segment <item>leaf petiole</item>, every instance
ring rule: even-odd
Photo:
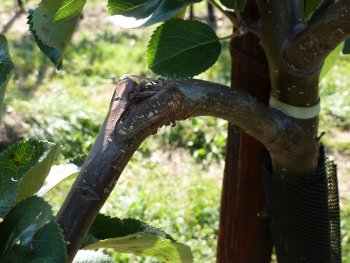
[[[216,8],[231,21],[233,25],[237,28],[239,28],[239,23],[240,19],[237,19],[238,17],[239,16],[235,17],[232,12],[229,12],[226,10],[219,4],[214,0],[207,0],[208,2],[209,3],[213,5]]]
[[[239,31],[235,31],[234,33],[227,36],[217,38],[221,41],[225,41],[224,40],[236,38],[238,35],[239,37]]]

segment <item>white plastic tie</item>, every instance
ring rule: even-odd
[[[278,100],[272,96],[270,96],[269,104],[270,106],[271,107],[276,109],[291,117],[299,119],[309,119],[314,118],[318,116],[320,112],[320,102],[312,106],[304,107],[299,107],[287,104],[282,102]]]

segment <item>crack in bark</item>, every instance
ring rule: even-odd
[[[68,249],[69,261],[72,261],[93,221],[115,185],[129,160],[144,139],[153,134],[161,127],[192,116],[214,116],[225,119],[233,123],[265,144],[272,154],[274,152],[290,154],[288,145],[298,145],[300,130],[294,120],[280,112],[262,104],[249,95],[239,90],[233,90],[225,86],[205,81],[182,79],[161,79],[156,82],[152,82],[148,87],[143,89],[141,84],[129,77],[120,81],[112,97],[110,108],[105,121],[91,150],[81,169],[80,173],[58,214],[57,220],[63,230]],[[152,96],[145,97],[141,94],[148,91],[152,91]],[[135,100],[140,94],[143,100]]]

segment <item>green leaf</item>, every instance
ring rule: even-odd
[[[187,11],[187,7],[184,7],[181,9],[180,10],[176,15],[176,18],[185,19]]]
[[[58,152],[59,148],[57,144],[47,143],[40,144],[42,145],[41,151],[42,150],[40,159],[36,162],[34,166],[23,175],[20,183],[18,192],[16,200],[17,202],[35,194],[43,185],[48,174],[49,174],[52,164],[56,157]]]
[[[165,262],[170,262],[174,263],[181,262],[193,262],[193,256],[189,247],[183,244],[178,243],[170,236],[162,231],[147,224],[139,220],[133,219],[127,219],[111,218],[103,215],[99,215],[93,224],[87,237],[84,242],[83,249],[112,248],[120,252],[127,253],[132,253],[136,255],[155,257]]]
[[[343,43],[339,45],[329,54],[324,62],[320,76],[320,79],[322,79],[329,71],[335,63],[336,61],[339,57],[343,48],[344,44],[345,43]]]
[[[83,154],[79,154],[75,156],[74,157],[73,159],[69,160],[70,163],[76,165],[78,167],[82,167],[88,155],[85,153]]]
[[[29,22],[32,20],[32,15],[31,13],[28,17],[29,25],[29,29],[32,33],[35,41],[40,50],[47,56],[56,67],[58,70],[62,68],[62,63],[61,54],[60,50],[53,47],[51,47],[43,43],[39,37],[35,33],[33,30],[32,23]]]
[[[30,30],[31,31],[38,46],[46,56],[48,56],[59,70],[62,65],[62,58],[66,48],[70,41],[76,27],[85,4],[86,0],[43,0],[39,5],[28,17],[28,22]]]
[[[80,250],[74,259],[73,263],[114,263],[114,260],[108,256],[99,251],[92,251],[84,250]]]
[[[78,170],[75,165],[71,164],[68,168],[66,164],[61,166],[65,167],[65,170],[61,172],[57,172],[53,171],[56,167],[56,166],[52,167],[50,174],[47,176],[45,181],[43,185],[40,190],[35,194],[38,196],[42,196],[49,192],[53,189],[70,181],[72,181],[76,178],[79,173],[77,172],[73,172],[72,174],[72,171],[76,171]]]
[[[135,27],[149,26],[150,25],[168,20],[176,16],[180,11],[180,10],[188,5],[202,1],[202,0],[142,0],[108,0],[108,9],[111,15],[119,15],[128,17],[132,17],[138,19],[145,19],[144,23],[139,24],[135,24]]]
[[[152,13],[157,7],[161,1],[157,0],[150,1],[146,0],[108,0],[108,10],[111,15],[120,15],[137,18],[138,19],[145,18],[151,15]]]
[[[241,12],[243,12],[246,6],[247,2],[247,0],[220,0],[220,1],[224,6],[228,8],[237,10]]]
[[[235,3],[235,8],[233,9],[240,10],[238,11],[243,12],[247,4],[247,0],[236,0],[234,1]]]
[[[221,4],[228,8],[233,9],[235,8],[235,2],[237,1],[233,0],[220,0]]]
[[[155,30],[148,45],[147,53],[148,65],[151,70],[158,74],[167,76],[182,77],[191,77],[199,74],[205,71],[215,63],[221,51],[221,45],[215,33],[211,27],[203,23],[196,21],[187,21],[179,19],[174,19],[164,23]]]
[[[310,14],[311,16],[312,14],[319,5],[320,4],[322,0],[307,0],[305,5],[304,17],[307,18],[309,18]]]
[[[0,124],[1,124],[3,113],[3,105],[5,94],[7,84],[10,78],[14,68],[14,64],[12,62],[9,52],[7,41],[4,35],[0,34]]]
[[[347,55],[345,54],[350,54],[350,38],[346,40],[345,39],[344,47],[342,51],[343,53],[343,54]]]
[[[10,147],[4,152],[0,154],[0,176],[1,180],[0,191],[0,217],[6,215],[13,205],[17,202],[36,193],[41,187],[49,171],[58,149],[57,145],[50,143],[41,141],[27,140],[14,145]]]
[[[62,233],[56,222],[49,205],[42,199],[38,197],[31,197],[17,204],[8,214],[0,225],[0,231],[1,235],[0,244],[0,261],[5,263],[16,262],[39,263],[48,263],[67,262],[66,249]]]

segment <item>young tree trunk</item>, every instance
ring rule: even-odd
[[[316,262],[329,263],[332,255],[329,248],[332,243],[327,243],[324,250],[314,243],[322,240],[323,234],[328,231],[329,222],[316,225],[322,238],[317,238],[311,233],[305,242],[303,223],[309,220],[309,210],[313,214],[314,196],[309,190],[310,201],[302,216],[292,213],[300,211],[304,198],[304,192],[299,193],[301,198],[294,200],[287,185],[286,190],[289,195],[283,197],[282,204],[289,205],[292,198],[292,210],[281,205],[279,192],[271,191],[275,182],[284,187],[284,182],[303,182],[316,171],[318,165],[319,141],[317,135],[319,104],[318,87],[319,75],[323,61],[330,52],[350,35],[350,0],[339,0],[306,25],[300,0],[256,0],[261,18],[252,29],[259,38],[268,60],[271,85],[270,108],[241,90],[194,79],[161,79],[154,81],[148,79],[128,77],[120,81],[112,99],[109,112],[91,151],[82,168],[79,175],[58,214],[57,220],[63,230],[67,244],[69,261],[72,261],[95,217],[112,190],[125,166],[134,152],[145,138],[155,133],[159,127],[193,116],[213,116],[227,120],[263,144],[269,152],[271,163],[269,170],[270,177],[265,183],[269,199],[270,216],[275,239],[281,246],[276,250],[283,262],[314,262],[314,257],[322,250],[328,254],[323,261]],[[242,169],[250,159],[254,158],[251,152],[258,151],[260,157],[263,151],[261,147],[257,151],[256,144],[248,137],[240,137],[239,144],[232,148],[237,154],[237,165],[226,169],[227,174],[231,168],[237,169],[238,176],[225,178],[225,187],[231,188],[231,180],[235,183],[233,191],[228,195],[229,201],[236,197],[235,213],[241,222],[253,219],[247,228],[256,234],[256,240],[250,239],[250,245],[234,243],[237,254],[241,250],[249,251],[246,256],[262,254],[262,258],[243,259],[237,260],[225,255],[233,246],[224,247],[222,262],[259,262],[268,258],[270,251],[269,241],[265,233],[264,223],[257,223],[254,218],[262,209],[261,189],[256,188],[261,184],[256,182],[257,177],[247,177],[256,172],[256,163],[261,163],[260,159],[251,166],[254,172]],[[244,60],[253,65],[254,77],[244,69],[239,75],[244,76],[239,83],[257,84],[242,81],[246,78],[264,82],[258,75],[263,75],[262,65],[236,51],[234,55],[240,61]],[[290,249],[288,237],[281,239],[284,229],[290,229],[288,221],[279,220],[285,213],[279,214],[280,208],[301,224],[293,224],[292,228],[297,230],[298,234],[292,236],[295,250]],[[254,48],[246,50],[252,57],[254,53],[260,59],[255,38],[252,46],[246,43],[242,46]],[[304,247],[317,250],[307,255],[302,252]],[[244,231],[236,234],[237,239],[243,232],[247,239],[253,236]],[[232,230],[231,220],[220,219],[228,224],[227,229]],[[223,237],[227,234],[221,230],[219,239],[229,244]],[[323,184],[319,193],[328,193]],[[247,198],[249,194],[257,194],[254,200]],[[242,152],[243,146],[252,149],[248,152]],[[316,220],[319,216],[317,211],[312,215]],[[327,219],[327,209],[322,218]],[[252,213],[246,217],[243,212]],[[282,260],[285,253],[288,260]],[[265,90],[261,96],[266,96]],[[300,191],[300,187],[293,187]],[[232,240],[230,234],[227,239]],[[248,4],[256,2],[252,0]]]
[[[247,262],[264,263],[270,262],[272,247],[272,240],[267,221],[262,215],[264,208],[264,195],[262,177],[261,173],[263,160],[267,153],[263,145],[231,124],[229,124],[223,184],[217,254],[217,263],[223,263],[232,262],[243,263]],[[232,59],[232,69],[231,73],[232,87],[244,90],[266,104],[268,103],[270,91],[270,83],[266,58],[257,37],[250,33],[240,38],[233,40],[230,46],[230,52]],[[256,4],[248,6],[246,13],[252,16],[256,14]]]

